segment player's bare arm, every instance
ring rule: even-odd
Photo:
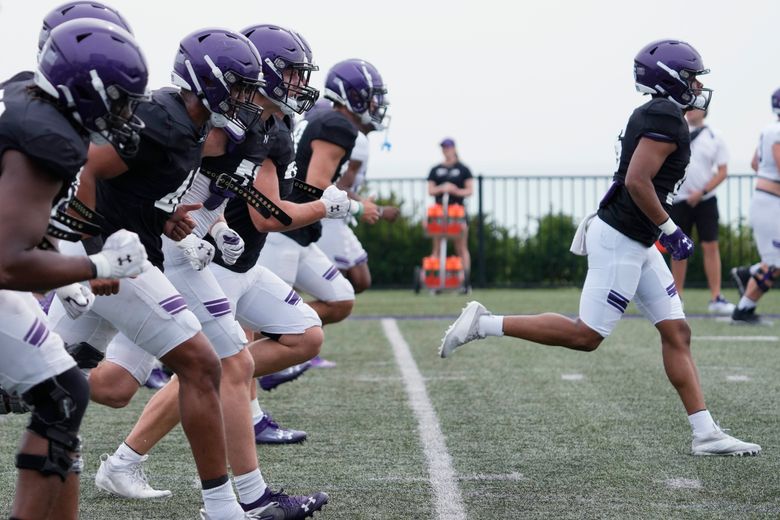
[[[3,246],[0,250],[0,289],[44,292],[50,289],[89,279],[94,276],[92,263],[87,257],[65,256],[52,251],[45,251],[36,248],[44,236],[48,225],[52,202],[62,188],[62,181],[54,179],[39,169],[33,162],[18,151],[9,150],[2,157],[0,181],[0,242]]]
[[[301,204],[281,200],[279,192],[279,182],[277,176],[276,167],[271,159],[265,159],[255,179],[254,186],[257,190],[265,195],[281,209],[291,217],[292,222],[288,227],[272,216],[266,217],[249,205],[249,214],[257,230],[261,232],[273,232],[286,231],[300,228],[318,221],[326,217],[326,212],[323,204],[317,201]]]
[[[677,149],[677,145],[673,143],[656,141],[648,138],[642,138],[637,145],[628,168],[625,184],[633,200],[644,214],[656,225],[660,225],[670,218],[664,209],[656,193],[652,181],[668,156]]]

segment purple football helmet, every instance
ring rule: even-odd
[[[709,69],[704,68],[701,56],[692,46],[685,42],[677,40],[659,40],[646,45],[636,56],[634,62],[634,72],[636,88],[640,92],[664,97],[672,101],[683,109],[695,109],[706,110],[712,97],[712,90],[703,88],[699,89],[692,88],[692,82],[698,76],[709,73]]]
[[[772,108],[774,113],[780,115],[780,89],[777,89],[772,95]]]
[[[270,99],[289,115],[293,113],[301,114],[311,109],[319,96],[319,90],[309,86],[311,72],[319,69],[312,61],[312,54],[307,42],[296,32],[275,25],[266,24],[250,26],[241,32],[254,44],[262,58],[263,74],[266,85],[260,89],[261,93]]]
[[[224,128],[233,141],[242,141],[247,129],[257,121],[262,110],[253,100],[259,88],[265,85],[262,72],[261,58],[254,45],[243,35],[221,28],[206,28],[191,33],[182,40],[173,66],[172,79],[174,84],[197,95],[211,114],[211,121],[214,126]]]
[[[56,27],[65,22],[76,19],[85,18],[94,18],[110,22],[122,28],[132,35],[133,33],[131,27],[120,13],[111,7],[96,1],[82,0],[65,3],[59,6],[50,11],[43,19],[43,25],[39,34],[38,49],[40,52],[48,38],[51,31]]]
[[[325,84],[324,97],[344,106],[359,117],[362,124],[371,126],[378,131],[385,127],[382,125],[389,103],[387,99],[387,89],[378,71],[372,64],[360,59],[348,59],[335,64],[328,72]]]
[[[136,152],[140,138],[139,133],[144,126],[142,121],[134,114],[138,102],[150,99],[147,89],[148,71],[145,57],[131,34],[120,27],[108,22],[92,18],[83,18],[66,22],[53,29],[41,52],[34,80],[37,86],[57,100],[59,104],[72,118],[89,132],[91,140],[99,144],[111,142],[123,156],[131,156]]]

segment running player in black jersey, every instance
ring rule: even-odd
[[[110,140],[120,147],[131,146],[142,123],[132,115],[136,102],[146,96],[147,68],[145,60],[133,37],[123,29],[104,20],[72,20],[47,33],[36,74],[22,73],[0,85],[0,239],[3,243],[0,258],[0,385],[32,407],[30,424],[22,440],[15,462],[19,472],[11,518],[48,518],[51,514],[70,519],[78,516],[78,474],[81,470],[78,430],[88,402],[88,385],[57,334],[50,332],[46,318],[29,290],[42,291],[98,277],[115,278],[138,275],[149,266],[137,236],[122,229],[107,238],[102,252],[91,256],[65,256],[56,251],[57,239],[79,239],[87,222],[65,215],[81,169],[87,157],[87,140]]]
[[[440,350],[441,357],[446,357],[463,344],[489,336],[507,335],[539,343],[588,352],[595,350],[614,328],[632,299],[659,331],[667,376],[683,402],[693,432],[692,455],[756,455],[762,450],[759,445],[741,441],[727,434],[715,423],[706,407],[690,347],[691,333],[669,268],[653,244],[658,238],[675,259],[685,259],[693,253],[693,243],[667,215],[677,188],[683,180],[690,155],[690,135],[682,112],[688,110],[706,110],[712,92],[704,88],[698,77],[707,72],[697,51],[687,43],[674,40],[659,40],[648,45],[635,57],[634,70],[637,89],[653,98],[632,113],[622,138],[622,150],[612,186],[601,201],[597,214],[592,214],[582,222],[572,245],[573,253],[587,254],[589,269],[581,297],[580,316],[575,319],[552,313],[529,316],[494,316],[477,302],[470,302],[444,336]]]

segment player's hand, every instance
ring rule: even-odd
[[[188,260],[193,269],[197,271],[203,270],[212,260],[214,256],[214,248],[210,243],[199,238],[193,234],[189,234],[182,240],[176,243],[176,246],[180,248]]]
[[[360,220],[367,223],[372,224],[376,223],[379,218],[379,207],[375,203],[373,197],[368,197],[362,201],[363,209],[362,215],[360,216]]]
[[[668,250],[674,260],[683,260],[688,258],[694,253],[694,245],[692,241],[678,226],[674,232],[668,235],[662,234],[659,241],[663,247]]]
[[[196,221],[189,214],[189,212],[199,210],[203,205],[199,203],[193,204],[182,204],[178,205],[175,211],[165,223],[163,231],[166,236],[174,241],[178,241],[182,240],[194,230],[196,226]]]
[[[90,289],[95,296],[108,296],[117,294],[119,290],[120,282],[118,279],[93,279],[89,281]]]
[[[446,182],[441,185],[441,193],[453,194],[458,188],[456,185],[450,182]]]
[[[696,191],[691,193],[686,201],[687,204],[691,207],[695,207],[699,204],[703,197],[703,191]]]
[[[146,251],[137,234],[123,229],[109,236],[105,241],[102,251],[89,257],[96,269],[96,278],[121,278],[137,276],[150,268],[152,264],[148,261]]]
[[[389,222],[393,222],[399,217],[400,213],[400,209],[394,206],[382,206],[380,213],[380,218]]]
[[[334,185],[330,185],[324,190],[323,194],[319,200],[324,204],[326,212],[326,218],[333,219],[342,219],[349,215],[351,206],[356,201],[351,201],[347,193],[339,189]]]
[[[79,283],[74,283],[69,285],[56,289],[55,293],[61,302],[69,317],[74,320],[90,310],[95,300],[95,296],[88,287]]]
[[[233,265],[239,258],[243,252],[245,247],[244,242],[237,232],[227,226],[225,222],[220,221],[213,226],[211,230],[211,234],[215,241],[222,255],[224,262],[228,265]]]

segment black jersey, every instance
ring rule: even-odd
[[[267,233],[258,231],[251,218],[249,206],[244,200],[237,197],[228,202],[224,215],[229,227],[237,232],[245,242],[245,248],[240,258],[232,265],[225,264],[218,249],[213,261],[234,272],[247,272],[255,265],[266,240]],[[271,118],[272,128],[267,130],[268,140],[263,149],[265,156],[272,161],[275,167],[279,185],[279,192],[282,197],[291,191],[293,178],[289,173],[295,169],[289,167],[294,161],[294,151],[289,118],[275,120]],[[261,208],[261,212],[267,219],[271,214]],[[209,235],[208,240],[214,242]]]
[[[642,137],[677,144],[677,149],[667,157],[652,181],[657,195],[664,208],[668,211],[671,206],[677,189],[684,179],[685,171],[690,158],[690,133],[681,109],[671,101],[664,98],[655,98],[635,110],[629,120],[621,140],[621,150],[618,168],[613,177],[613,184],[600,204],[598,215],[605,222],[625,235],[649,247],[660,237],[660,229],[639,208],[634,202],[625,186],[625,178],[633,153]]]
[[[294,135],[297,139],[295,153],[295,177],[307,182],[307,171],[312,155],[311,143],[316,140],[320,140],[332,143],[344,149],[345,153],[332,177],[331,182],[335,183],[341,174],[344,166],[349,159],[356,140],[358,130],[344,114],[333,110],[327,110],[314,116],[312,120],[305,120],[298,123],[300,127],[295,130]],[[284,233],[304,247],[320,239],[322,228],[321,223],[316,223],[291,231]],[[298,203],[304,203],[313,200],[308,195],[294,190],[286,200]]]
[[[104,236],[123,228],[136,232],[144,245],[151,263],[162,270],[163,258],[161,237],[164,225],[191,184],[200,163],[201,150],[205,139],[206,127],[199,128],[192,120],[177,89],[163,88],[153,92],[151,101],[140,103],[135,113],[146,123],[141,135],[138,154],[124,160],[129,170],[116,178],[97,181],[97,211],[105,217]]]
[[[66,116],[52,103],[37,96],[34,90],[33,73],[25,71],[0,84],[0,157],[8,150],[18,150],[40,167],[42,171],[63,183],[62,189],[52,204],[56,205],[65,197],[71,195],[79,172],[86,161],[88,145],[88,139],[84,133],[78,131]]]
[[[448,166],[441,164],[433,167],[430,171],[427,180],[434,182],[437,186],[447,182],[451,183],[462,189],[465,187],[466,180],[474,178],[469,168],[459,161],[452,166]],[[463,197],[459,197],[450,195],[448,204],[458,204],[462,205],[464,201]],[[437,195],[435,199],[437,203],[442,204],[443,195]]]

